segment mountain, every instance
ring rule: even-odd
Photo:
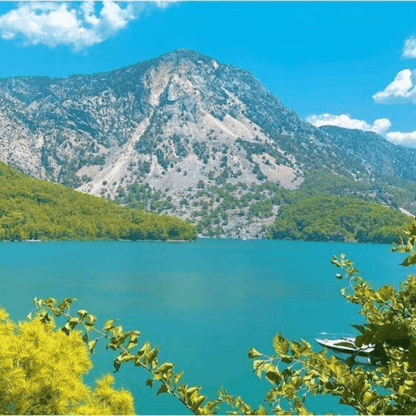
[[[416,189],[416,150],[400,148],[374,134],[329,127],[315,128],[302,120],[271,93],[249,72],[189,50],[176,50],[161,57],[105,73],[87,75],[79,74],[65,78],[17,77],[0,80],[0,159],[38,178],[49,179],[94,195],[107,197],[121,204],[175,214],[199,224],[199,231],[208,235],[237,236],[260,236],[275,219],[286,194],[315,181],[314,173],[330,174],[329,183],[347,181],[350,188],[339,190],[342,195],[368,198],[414,213]]]
[[[379,176],[384,177],[387,182],[389,178],[397,177],[414,182],[416,179],[416,149],[407,148],[393,144],[377,134],[373,132],[366,132],[359,130],[348,129],[332,126],[323,126],[318,129],[327,134],[330,140],[346,153],[363,162],[368,168],[373,171],[375,176]]]

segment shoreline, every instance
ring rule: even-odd
[[[36,243],[59,242],[120,242],[124,243],[147,242],[185,243],[193,243],[199,240],[225,240],[248,241],[262,240],[265,241],[293,241],[317,243],[335,243],[358,244],[366,244],[389,245],[394,244],[394,242],[380,242],[360,241],[354,240],[354,241],[324,240],[309,240],[285,238],[281,239],[261,238],[255,238],[257,237],[249,238],[246,237],[242,238],[223,238],[215,237],[201,236],[192,240],[176,240],[168,239],[164,240],[156,239],[140,239],[136,240],[120,239],[116,240],[110,239],[72,239],[74,240],[66,239],[60,239],[36,240],[32,239],[28,240],[0,240],[0,243]]]

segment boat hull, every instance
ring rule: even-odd
[[[372,353],[374,349],[372,346],[364,346],[361,348],[355,347],[355,338],[350,338],[328,339],[316,339],[317,343],[322,346],[333,352],[336,357],[340,359],[345,361],[353,357],[355,363],[364,364],[372,364]]]

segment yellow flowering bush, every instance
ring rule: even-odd
[[[0,414],[80,414],[84,415],[99,414],[103,415],[112,414],[134,414],[133,399],[131,393],[125,390],[115,390],[112,386],[115,377],[107,375],[96,381],[96,388],[92,389],[83,383],[82,376],[88,372],[92,366],[88,350],[79,333],[75,330],[68,334],[62,331],[56,330],[54,321],[42,322],[40,316],[29,321],[16,324],[9,320],[9,315],[4,309],[0,309]]]

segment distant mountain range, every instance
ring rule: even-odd
[[[173,214],[199,224],[200,233],[225,236],[260,236],[275,219],[281,205],[288,202],[284,192],[301,192],[305,197],[320,194],[340,195],[376,201],[412,214],[416,213],[416,150],[397,146],[374,133],[333,127],[316,128],[301,120],[296,113],[286,107],[248,71],[219,62],[215,59],[190,50],[177,50],[161,57],[109,72],[89,75],[79,74],[64,78],[30,77],[16,77],[0,80],[0,160],[38,178],[49,179],[82,191],[112,199],[119,203]],[[283,192],[276,196],[276,184]]]

